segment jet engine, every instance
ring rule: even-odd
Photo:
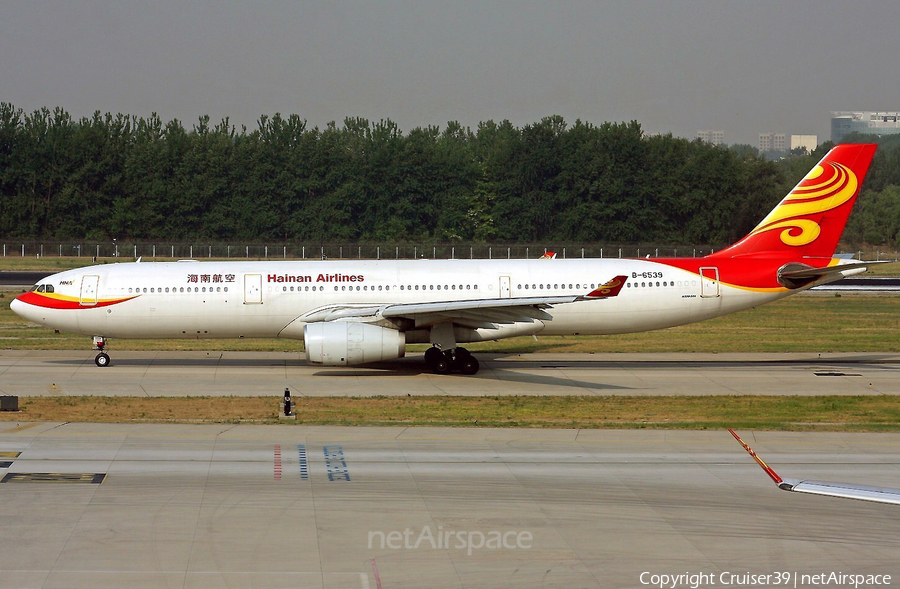
[[[363,323],[347,322],[323,322],[304,325],[304,346],[307,360],[312,363],[333,366],[353,365],[403,357],[405,353],[405,334],[396,330]]]

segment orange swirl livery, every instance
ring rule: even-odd
[[[781,230],[780,239],[784,244],[797,247],[807,245],[819,237],[820,227],[817,221],[806,217],[832,210],[844,204],[855,196],[859,187],[857,178],[853,171],[841,164],[825,163],[830,173],[824,182],[819,182],[825,170],[822,166],[818,166],[750,233],[752,235],[768,231]]]
[[[18,296],[17,299],[33,306],[48,309],[56,309],[65,310],[104,307],[106,307],[127,301],[136,298],[135,296],[120,298],[99,299],[94,302],[93,300],[87,303],[79,297],[53,293],[43,293],[31,291]]]
[[[831,258],[836,248],[876,148],[875,144],[845,144],[833,148],[756,228],[736,244],[715,254],[716,258],[764,254],[775,255]]]

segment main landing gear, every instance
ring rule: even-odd
[[[104,337],[100,336],[93,336],[93,349],[100,351],[95,358],[95,364],[99,367],[107,367],[110,363],[110,356],[104,351],[107,343]]]
[[[438,374],[446,374],[454,370],[458,370],[461,374],[468,375],[473,375],[478,372],[480,365],[477,359],[468,352],[465,348],[459,347],[453,348],[449,350],[442,350],[436,347],[432,347],[425,351],[424,358],[427,366],[433,371]]]

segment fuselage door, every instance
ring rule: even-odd
[[[79,303],[82,306],[96,306],[98,301],[98,295],[99,275],[84,275],[82,280]]]
[[[699,269],[701,280],[701,298],[711,298],[720,296],[718,267],[701,267]]]
[[[510,298],[511,294],[511,280],[510,276],[499,276],[500,284],[500,291],[499,298]]]
[[[244,304],[262,304],[262,274],[244,274]]]

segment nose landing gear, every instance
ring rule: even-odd
[[[95,358],[95,364],[99,367],[107,367],[110,363],[110,356],[104,351],[107,343],[105,338],[101,336],[93,336],[93,349],[100,351]]]

